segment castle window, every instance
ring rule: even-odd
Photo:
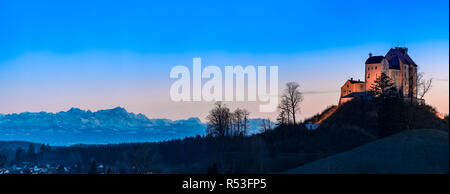
[[[369,73],[367,77],[370,78],[370,74]]]
[[[377,69],[377,66],[375,66],[375,69]]]

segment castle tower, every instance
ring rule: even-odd
[[[366,91],[369,91],[377,78],[381,75],[382,72],[386,72],[388,68],[387,61],[386,61],[384,56],[372,56],[372,53],[369,53],[369,58],[366,60],[365,65],[365,87]]]
[[[413,60],[409,57],[408,53],[408,49],[405,47],[394,47],[396,48],[391,48],[385,57],[389,64],[389,69],[388,76],[394,81],[394,85],[399,91],[403,96],[413,97],[413,98],[417,97],[417,66]]]

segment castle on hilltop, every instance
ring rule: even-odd
[[[351,79],[347,80],[341,88],[341,93],[339,103],[340,104],[344,103],[358,96],[366,96],[368,91],[370,91],[372,86],[377,78],[383,73],[384,73],[392,79],[394,86],[401,96],[409,98],[417,98],[417,64],[408,56],[408,48],[404,47],[394,47],[396,48],[391,48],[385,56],[372,56],[372,53],[369,53],[369,57],[365,63],[365,81]]]

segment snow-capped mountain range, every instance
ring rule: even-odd
[[[199,118],[190,118],[185,120],[151,119],[142,114],[129,113],[124,108],[118,107],[112,109],[100,110],[96,112],[87,111],[76,108],[56,113],[40,112],[34,113],[26,112],[18,114],[8,114],[4,115],[0,114],[0,140],[15,141],[28,141],[40,143],[48,143],[54,145],[93,144],[160,141],[199,135],[205,135],[206,124],[201,122]],[[261,119],[249,119],[249,133],[253,134],[258,132]]]

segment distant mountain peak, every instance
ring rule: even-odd
[[[187,120],[199,122],[200,123],[201,122],[199,118],[197,117],[191,117],[187,119]]]
[[[136,115],[133,113],[129,113],[125,108],[119,107],[114,107],[116,108],[108,109],[99,110],[96,112],[93,113],[96,114],[105,114],[109,115],[124,116],[124,117],[128,116],[132,116]]]
[[[198,117],[192,117],[185,119],[177,120],[163,119],[150,119],[143,114],[128,112],[124,107],[117,107],[110,109],[105,109],[94,112],[74,107],[68,110],[55,113],[40,112],[38,113],[24,113],[0,115],[0,140],[20,140],[65,145],[84,143],[117,143],[137,141],[159,141],[205,134],[207,124],[201,122]],[[257,133],[260,123],[260,119],[249,119],[249,134]]]
[[[118,106],[117,107],[109,109],[102,109],[95,112],[94,113],[108,112],[121,113],[129,113],[125,108]],[[89,110],[84,110],[77,107],[73,107],[66,111],[68,113],[74,114],[89,113],[93,113]],[[62,112],[64,112],[63,110]]]
[[[73,108],[71,108],[66,112],[68,113],[77,114],[84,113],[87,111],[82,110],[79,108],[71,107]]]
[[[118,106],[110,110],[121,112],[127,112],[127,110],[125,108]]]
[[[82,110],[79,108],[73,107],[71,108],[66,112],[80,111]]]

